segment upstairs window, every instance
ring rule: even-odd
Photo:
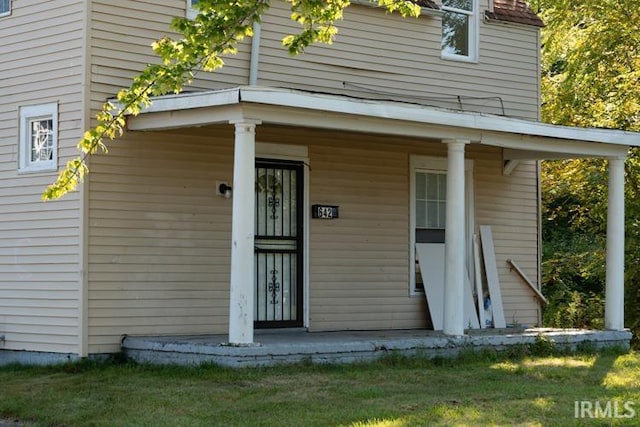
[[[477,57],[477,11],[478,7],[477,0],[442,0],[442,7],[443,12],[442,21],[442,56],[445,58],[475,61]]]
[[[186,12],[187,18],[192,19],[197,15],[198,11],[194,6],[198,3],[198,0],[187,0],[187,7]]]
[[[9,15],[11,11],[11,0],[0,0],[0,17]]]
[[[20,107],[20,139],[19,168],[20,172],[30,172],[53,171],[57,170],[57,118],[58,114],[57,103],[34,106]]]

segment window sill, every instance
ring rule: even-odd
[[[420,290],[414,289],[410,291],[409,297],[412,298],[424,298],[425,296],[425,292],[424,290]]]
[[[32,165],[24,167],[18,169],[18,174],[23,175],[43,173],[55,173],[58,169],[56,164],[50,163],[42,165]]]
[[[459,62],[463,62],[472,64],[476,64],[479,62],[477,58],[465,56],[450,54],[441,53],[441,59],[443,60]]]

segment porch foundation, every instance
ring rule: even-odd
[[[260,345],[251,347],[236,347],[224,345],[225,335],[142,337],[124,337],[122,348],[127,356],[140,363],[190,365],[209,363],[238,368],[243,367],[266,366],[303,362],[324,363],[348,363],[369,361],[393,354],[432,357],[453,357],[464,351],[490,349],[504,351],[511,347],[534,344],[541,337],[553,343],[560,349],[575,349],[583,346],[593,349],[612,347],[629,349],[632,334],[628,331],[615,331],[535,328],[515,332],[508,330],[472,330],[468,335],[457,337],[446,336],[436,331],[414,330],[321,332],[310,333],[302,330],[288,331],[263,331],[259,333]]]

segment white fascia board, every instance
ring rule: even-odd
[[[239,88],[226,89],[211,91],[165,95],[152,98],[152,102],[150,106],[146,107],[141,111],[144,113],[152,113],[190,109],[238,104],[240,100],[240,92]],[[117,101],[112,100],[111,102],[118,106]]]
[[[578,140],[557,139],[552,137],[546,137],[526,135],[509,135],[504,133],[494,132],[484,132],[480,142],[485,145],[489,145],[504,148],[506,153],[510,156],[504,158],[507,160],[544,159],[554,158],[554,154],[558,158],[593,157],[617,157],[628,152],[630,146],[614,143],[595,143],[590,141]]]
[[[602,149],[595,149],[593,142],[589,148],[581,150],[571,144],[571,150],[566,149],[557,151],[531,150],[507,149],[503,149],[503,159],[506,161],[532,160],[555,160],[585,158],[625,158],[629,153],[629,146],[598,144]],[[567,144],[562,145],[566,148]]]
[[[491,131],[551,138],[558,140],[596,142],[615,145],[640,146],[640,133],[615,130],[570,127],[470,112],[461,112],[382,101],[372,101],[333,95],[303,93],[291,90],[250,87],[242,87],[241,92],[241,101],[249,102],[359,115],[389,119],[410,121],[428,124],[457,127],[482,131]],[[494,145],[487,141],[488,145]]]
[[[402,120],[382,120],[376,117],[362,116],[333,112],[324,112],[320,113],[299,108],[281,107],[276,107],[257,104],[244,104],[242,110],[247,117],[259,117],[263,123],[267,123],[290,126],[319,128],[328,130],[337,129],[346,131],[420,138],[423,139],[427,138],[435,140],[450,139],[463,139],[473,141],[481,140],[481,132],[467,129],[441,126]]]
[[[151,131],[173,129],[185,127],[196,127],[222,123],[229,123],[235,121],[243,120],[247,118],[239,104],[233,105],[223,105],[215,107],[207,107],[172,110],[165,110],[161,104],[160,109],[152,114],[142,114],[133,117],[129,117],[127,121],[127,129],[134,131]]]

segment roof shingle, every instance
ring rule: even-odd
[[[509,22],[535,26],[538,27],[544,27],[544,23],[531,9],[523,0],[494,0],[494,5],[493,12],[486,11],[486,15],[489,19],[504,22]]]
[[[435,1],[431,0],[414,0],[414,3],[424,8],[439,10],[440,8],[438,4]]]

